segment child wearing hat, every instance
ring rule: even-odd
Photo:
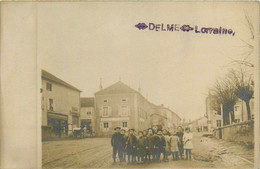
[[[143,164],[144,162],[145,146],[146,148],[145,142],[146,144],[145,139],[143,136],[143,132],[141,131],[139,131],[138,134],[139,135],[137,141],[137,149],[138,163],[139,163]]]
[[[186,160],[189,160],[187,159],[191,160],[191,151],[193,148],[192,140],[193,134],[190,132],[190,128],[186,128],[185,131],[184,135],[183,136],[184,148],[186,156]]]
[[[120,132],[121,127],[120,129],[120,127],[116,127],[114,128],[115,132],[112,136],[111,140],[111,144],[113,148],[113,161],[114,159],[113,165],[117,164],[116,163],[116,156],[118,153],[118,156],[120,160],[121,163],[123,160],[122,156],[123,142],[123,137],[121,133]]]
[[[150,128],[148,130],[147,138],[146,143],[147,141],[146,146],[146,148],[148,159],[147,158],[149,164],[151,161],[151,156],[153,156],[154,152],[154,143],[153,130],[154,129]]]
[[[123,138],[122,139],[122,145],[123,143],[122,150],[122,159],[125,163],[126,159],[126,140],[127,142],[126,131],[123,129],[122,128],[120,132]]]
[[[173,160],[177,160],[179,159],[178,154],[179,150],[178,147],[179,141],[179,137],[177,136],[175,131],[173,131],[171,132],[170,141],[170,149],[172,154],[172,158]]]
[[[128,164],[133,164],[135,160],[136,156],[136,151],[137,139],[135,135],[134,134],[134,129],[130,129],[129,131],[129,135],[126,143],[127,149],[128,160]]]
[[[157,135],[158,135],[158,139],[156,140],[155,144],[157,148],[157,157],[156,161],[161,162],[160,159],[161,154],[165,154],[165,148],[166,144],[165,137],[164,138],[163,134],[161,130],[158,130]]]
[[[165,146],[164,161],[166,162],[170,161],[168,159],[168,157],[171,153],[170,148],[170,144],[169,140],[170,142],[170,137],[169,133],[165,128],[163,131],[163,135],[165,139],[166,145]]]
[[[147,138],[147,131],[145,130],[143,130],[143,135],[145,143],[144,152],[144,162],[148,161],[147,160],[148,152],[147,143],[148,145]]]

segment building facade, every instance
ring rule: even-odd
[[[95,132],[95,126],[96,128],[95,119],[95,106],[94,97],[82,97],[84,98],[80,98],[81,106],[80,115],[81,127],[84,128],[89,131],[94,132]]]
[[[208,95],[206,98],[206,112],[205,117],[207,118],[208,130],[209,131],[214,131],[216,128],[221,127],[222,119],[221,120],[221,115],[219,115],[217,111],[213,110],[213,108],[211,106],[212,103],[210,102],[213,102],[213,99],[211,94],[209,90]]]
[[[180,124],[181,126],[181,118],[174,112],[168,108],[166,106],[165,108],[163,104],[159,106],[153,105],[153,110],[151,116],[151,126],[158,126],[160,128],[170,130],[176,130],[176,129]]]
[[[150,103],[137,91],[131,88],[125,84],[120,81],[104,89],[100,88],[100,91],[96,92],[95,95],[96,122],[96,135],[103,136],[112,135],[114,131],[114,127],[119,126],[124,129],[128,129],[133,128],[137,130],[142,130],[147,129],[150,125],[150,114],[152,107]]]
[[[244,122],[242,121],[247,121],[248,119],[247,110],[246,103],[240,99],[239,98],[236,102],[236,105],[235,103],[234,107],[235,123]],[[249,103],[251,115],[252,116],[251,119],[254,119],[254,99],[252,98]]]
[[[42,69],[42,82],[41,93],[42,93],[41,97],[42,119],[42,138],[45,139],[52,137],[58,137],[67,136],[72,133],[72,129],[80,126],[80,90],[60,79],[46,71]]]

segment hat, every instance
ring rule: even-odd
[[[119,130],[122,128],[118,127],[115,127],[114,130],[120,129]]]
[[[157,133],[158,135],[162,134],[162,131],[160,130],[159,129]]]
[[[129,129],[129,131],[133,131],[134,133],[135,129]]]
[[[143,131],[139,131],[138,134],[141,133],[143,134]]]

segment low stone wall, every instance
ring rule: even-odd
[[[248,121],[245,121],[243,122],[230,125],[229,125],[216,129],[215,134],[216,138],[222,139],[235,142],[248,147],[249,148],[253,148],[254,146],[254,121],[252,120]]]

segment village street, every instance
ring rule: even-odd
[[[142,164],[130,165],[130,166],[125,163],[122,164],[112,165],[112,149],[110,143],[110,138],[89,138],[73,140],[53,141],[43,142],[42,147],[42,164],[44,169],[51,168],[214,168],[253,168],[253,149],[248,149],[230,142],[227,142],[222,140],[218,140],[214,138],[210,138],[202,137],[202,133],[194,133],[194,138],[193,140],[194,148],[192,153],[193,157],[192,161],[187,161],[183,160],[179,161],[173,161],[151,164]]]

